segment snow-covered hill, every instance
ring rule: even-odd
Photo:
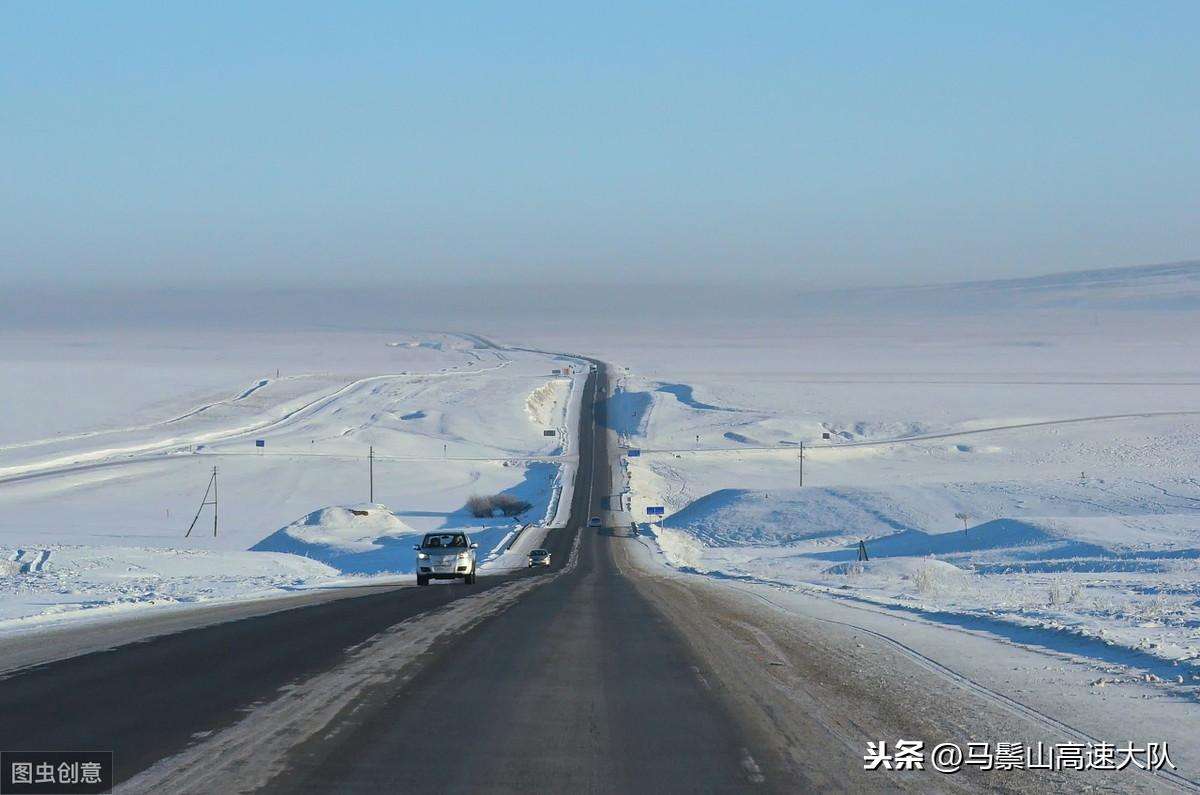
[[[806,304],[825,309],[865,309],[890,312],[931,311],[951,315],[971,312],[1010,312],[1015,310],[1066,308],[1085,310],[1115,309],[1128,310],[1200,310],[1200,260],[1165,264],[1056,273],[1044,276],[911,287],[875,288],[814,292],[801,296]]]

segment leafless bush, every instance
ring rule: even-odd
[[[532,507],[531,503],[510,494],[498,494],[494,496],[493,507],[498,507],[503,511],[505,516],[516,516]]]
[[[1166,620],[1173,612],[1172,606],[1169,600],[1162,594],[1156,594],[1150,600],[1138,602],[1133,608],[1133,612],[1145,620],[1160,622]]]
[[[23,568],[20,562],[12,560],[0,560],[0,576],[15,576],[21,573]]]
[[[930,596],[945,591],[957,591],[967,586],[967,582],[965,573],[952,566],[941,565],[935,560],[931,559],[911,576],[917,593],[926,596]]]
[[[1051,585],[1049,593],[1049,604],[1053,606],[1060,605],[1064,605],[1072,603],[1078,598],[1080,590],[1077,584],[1069,583],[1057,582]]]
[[[913,576],[913,581],[917,592],[923,595],[929,595],[937,591],[940,583],[938,573],[932,565],[928,564],[915,572]]]
[[[473,516],[481,518],[484,517],[490,517],[492,513],[492,498],[487,496],[479,495],[472,495],[467,499],[466,506]]]
[[[467,501],[466,506],[473,516],[480,518],[492,517],[498,509],[505,517],[512,517],[517,516],[532,507],[531,503],[510,494],[501,493],[493,495],[472,495]]]

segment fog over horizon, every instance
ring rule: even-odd
[[[1200,311],[1200,260],[1123,268],[1060,272],[1017,279],[981,280],[910,286],[873,286],[845,289],[788,283],[674,284],[623,281],[564,283],[418,283],[407,285],[282,287],[277,285],[158,287],[85,287],[69,284],[17,285],[0,292],[0,329],[19,330],[149,329],[391,331],[397,329],[477,332],[568,328],[599,331],[620,325],[629,329],[688,329],[789,324],[801,330],[808,319],[850,323],[889,319],[914,324],[955,318],[1077,312]]]

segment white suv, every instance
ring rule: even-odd
[[[414,547],[417,553],[416,577],[418,586],[427,586],[430,579],[453,579],[462,578],[465,584],[474,584],[476,577],[476,551],[478,544],[471,541],[466,533],[459,531],[427,533],[421,544]]]

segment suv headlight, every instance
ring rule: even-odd
[[[417,558],[421,560],[425,560],[429,559],[429,555],[427,553],[419,552],[417,556]]]
[[[461,560],[468,560],[469,558],[469,553],[465,552],[460,552],[458,555],[458,559]]]

